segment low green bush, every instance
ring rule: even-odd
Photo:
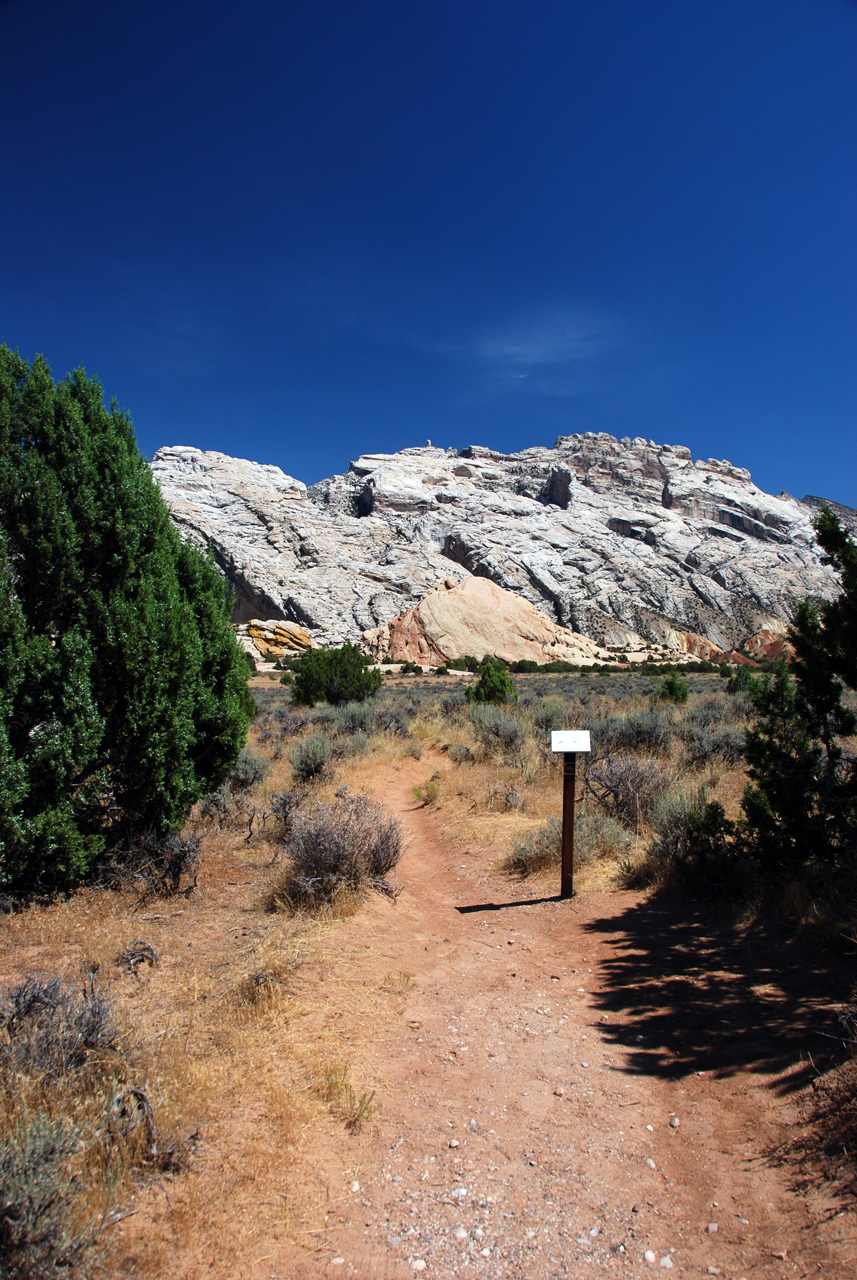
[[[480,741],[489,751],[512,754],[520,750],[526,738],[526,731],[521,719],[504,711],[501,707],[489,704],[477,705],[471,708],[471,720]]]
[[[245,792],[263,780],[267,775],[270,769],[270,763],[262,756],[244,747],[241,752],[235,765],[226,780],[226,784],[233,793]]]
[[[376,709],[374,705],[358,702],[349,702],[344,707],[338,708],[331,718],[330,724],[335,732],[345,734],[354,734],[359,732],[369,736],[376,729]]]
[[[392,736],[407,738],[410,734],[410,719],[406,711],[399,707],[386,705],[381,705],[376,710],[375,720],[376,726],[379,730]]]
[[[597,808],[587,807],[578,813],[575,827],[574,850],[574,866],[579,867],[598,857],[613,857],[620,858],[630,850],[632,839],[627,830],[608,814]],[[523,878],[561,865],[562,825],[558,818],[553,817],[545,824],[514,839],[512,849],[505,862],[504,869],[512,874]]]
[[[90,1240],[73,1226],[74,1207],[70,1189],[69,1162],[79,1143],[78,1131],[61,1117],[55,1118],[44,1110],[24,1119],[0,1140],[0,1202],[3,1208],[0,1223],[0,1262],[3,1277],[9,1280],[53,1280],[59,1274],[69,1274]]]
[[[472,655],[465,655],[464,657],[449,660],[447,664],[450,670],[455,670],[475,673],[479,670],[480,662]]]
[[[370,750],[368,736],[362,731],[358,731],[353,734],[336,738],[332,743],[332,755],[338,758],[353,756],[363,756],[369,754]]]
[[[551,731],[562,728],[563,724],[567,716],[564,706],[556,700],[546,699],[537,701],[529,711],[529,716],[537,735],[545,738]]]
[[[511,874],[523,878],[560,864],[561,856],[562,825],[558,818],[552,817],[543,825],[515,838],[513,842],[512,849],[504,864],[504,869]]]
[[[703,863],[725,853],[727,842],[734,833],[734,823],[726,819],[724,809],[718,802],[708,802],[706,788],[700,787],[697,791],[673,793],[661,797],[652,809],[651,822],[657,836],[650,850],[652,857],[685,863]]]
[[[653,695],[653,701],[668,702],[684,705],[688,700],[690,689],[688,684],[679,678],[677,674],[671,672],[665,679]]]
[[[110,1220],[117,1196],[128,1188],[125,1175],[135,1168],[163,1169],[179,1167],[175,1146],[158,1141],[152,1107],[143,1089],[133,1083],[139,1068],[130,1045],[115,1024],[108,988],[99,988],[93,971],[80,985],[61,976],[29,975],[0,995],[0,1275],[11,1280],[53,1280],[90,1274],[84,1255]]]
[[[507,669],[502,663],[490,661],[484,664],[480,678],[474,686],[468,687],[466,695],[468,701],[476,703],[500,703],[518,701],[514,682]]]
[[[752,866],[742,855],[740,841],[735,840],[736,824],[727,819],[720,803],[708,801],[705,787],[693,791],[667,794],[660,798],[652,810],[651,819],[656,835],[643,864],[631,874],[637,883],[670,883],[677,880],[689,887],[705,891],[714,891],[736,897],[746,894],[752,879]]]
[[[362,701],[377,691],[383,683],[382,673],[370,665],[370,660],[353,644],[347,644],[339,648],[328,650],[310,650],[301,657],[294,683],[294,700],[296,704],[311,706],[322,701],[337,705],[353,701]]]

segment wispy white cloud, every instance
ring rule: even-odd
[[[627,359],[633,343],[623,324],[614,318],[581,308],[568,308],[523,318],[482,334],[474,345],[478,376],[483,387],[499,392],[516,389],[525,393],[560,397],[581,394],[602,378],[610,366]]]
[[[101,279],[103,289],[113,295],[112,323],[123,335],[127,349],[132,352],[137,365],[186,374],[207,374],[221,358],[224,341],[225,316],[220,305],[212,302],[205,289],[192,279],[182,281],[168,275],[147,273],[127,263],[104,256],[93,256],[91,266]]]
[[[319,325],[330,325],[381,346],[419,353],[429,359],[458,367],[461,392],[468,398],[500,397],[506,395],[563,398],[605,393],[615,397],[625,386],[637,385],[651,357],[646,342],[621,315],[579,302],[537,304],[508,311],[491,323],[462,316],[462,300],[449,280],[433,280],[415,273],[401,273],[392,278],[353,268],[349,273],[320,272],[291,282],[278,303]],[[472,295],[466,301],[471,314],[479,308],[479,298]]]
[[[528,370],[544,366],[586,362],[598,357],[616,343],[616,325],[600,317],[580,312],[551,315],[515,325],[486,336],[480,342],[481,356],[490,364],[518,370]]]

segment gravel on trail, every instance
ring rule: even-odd
[[[748,1038],[693,1009],[692,992],[710,982],[705,959],[683,949],[685,987],[677,989],[665,980],[677,956],[663,955],[664,983],[641,965],[639,988],[629,981],[636,942],[626,922],[644,901],[642,894],[598,891],[563,902],[502,878],[488,855],[463,850],[443,831],[439,816],[414,801],[412,787],[425,773],[425,763],[393,770],[375,794],[405,821],[410,845],[398,871],[405,890],[396,906],[375,901],[343,926],[403,979],[401,1019],[363,1049],[358,1072],[377,1086],[381,1109],[368,1136],[351,1139],[359,1149],[360,1179],[329,1213],[316,1255],[299,1265],[292,1254],[257,1271],[276,1280],[330,1276],[391,1280],[413,1276],[524,1280],[611,1275],[638,1278],[664,1270],[736,1280],[773,1280],[812,1275],[854,1278],[854,1218],[817,1194],[794,1191],[788,1168],[770,1157],[787,1139],[807,1067],[790,1043],[779,1053],[766,1047],[764,1023]],[[718,978],[730,992],[739,975],[725,970]],[[319,1152],[332,1169],[342,1151]]]

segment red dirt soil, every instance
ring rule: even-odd
[[[411,787],[425,777],[425,764],[393,771],[377,794],[404,819],[411,843],[400,867],[404,891],[395,910],[380,900],[342,927],[358,941],[367,933],[389,969],[413,976],[399,1027],[371,1042],[363,1073],[378,1082],[382,1106],[372,1139],[360,1146],[360,1171],[327,1218],[320,1257],[311,1263],[277,1250],[245,1276],[283,1277],[348,1276],[368,1280],[413,1276],[532,1277],[640,1276],[661,1271],[764,1280],[820,1274],[844,1278],[857,1275],[855,1219],[823,1194],[796,1191],[792,1169],[774,1159],[798,1118],[795,1094],[809,1079],[800,1046],[809,1037],[805,997],[801,1012],[757,956],[747,976],[743,943],[723,942],[715,928],[633,893],[595,892],[567,901],[519,902],[529,896],[444,837],[437,816],[416,804]],[[351,1139],[344,1137],[339,1151],[319,1154],[341,1162]]]
[[[231,1280],[397,1280],[409,1277],[545,1280],[555,1277],[720,1275],[727,1280],[773,1280],[820,1275],[850,1280],[857,1275],[857,1225],[847,1199],[836,1200],[833,1183],[807,1189],[800,1166],[783,1156],[802,1122],[802,1108],[813,1071],[807,1056],[833,1015],[788,944],[769,955],[764,938],[737,931],[699,907],[629,892],[586,892],[565,903],[499,875],[489,854],[469,852],[443,832],[440,816],[414,799],[413,786],[425,780],[426,760],[390,768],[375,793],[405,824],[409,843],[398,872],[403,891],[396,905],[374,896],[357,914],[334,925],[335,944],[357,980],[387,973],[398,994],[397,1017],[378,1017],[354,1042],[352,1078],[377,1090],[378,1113],[356,1134],[334,1123],[307,1134],[300,1154],[324,1189],[323,1202],[298,1243],[288,1237],[269,1168],[256,1195],[226,1191],[219,1222],[201,1222],[176,1248],[161,1274],[195,1280],[208,1275]],[[225,1105],[203,1134],[199,1160],[227,1174],[249,1143],[277,1157],[271,1121],[259,1099],[247,1094],[240,1112]],[[129,1260],[135,1239],[163,1230],[168,1202],[181,1196],[181,1175],[170,1186],[143,1194],[137,1215],[120,1226]],[[246,904],[259,886],[244,877],[216,890]],[[235,1218],[252,1216],[252,1245],[242,1243]],[[206,930],[203,880],[199,922],[186,927]]]

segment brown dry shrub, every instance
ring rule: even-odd
[[[318,910],[349,900],[358,900],[368,889],[394,898],[400,890],[390,878],[403,852],[403,833],[401,823],[365,794],[338,793],[330,803],[317,803],[298,810],[285,841],[286,864],[268,892],[266,904],[269,909]]]
[[[673,771],[658,758],[630,754],[614,754],[606,757],[589,767],[586,777],[586,787],[599,805],[623,825],[632,829],[648,817],[660,797],[664,795],[675,780]]]
[[[176,1167],[176,1150],[159,1151],[153,1109],[144,1089],[134,1082],[138,1069],[133,1049],[124,1041],[115,1021],[109,993],[99,986],[92,970],[79,986],[60,976],[30,975],[8,989],[0,1002],[0,1274],[20,1280],[38,1280],[58,1273],[74,1276],[111,1216],[118,1196],[128,1189],[129,1176],[141,1168],[160,1169]]]

